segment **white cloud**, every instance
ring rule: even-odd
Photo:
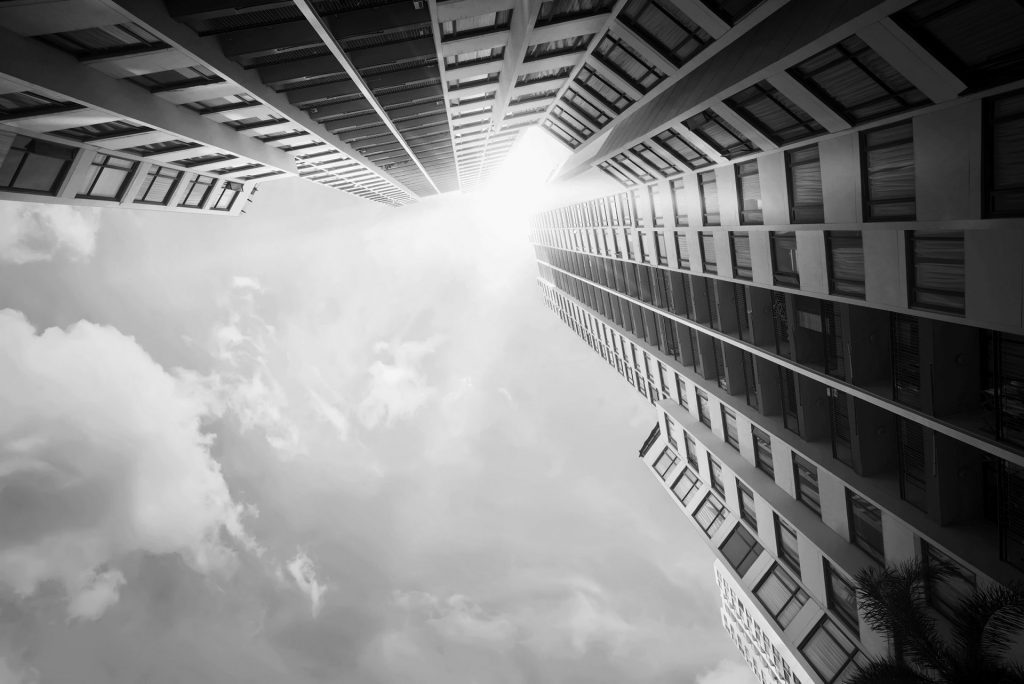
[[[69,617],[95,619],[115,601],[124,578],[116,564],[128,553],[177,554],[198,572],[229,572],[237,558],[226,538],[255,550],[242,525],[243,507],[234,502],[219,467],[210,454],[211,438],[199,429],[209,407],[190,387],[157,365],[133,339],[112,328],[81,321],[65,330],[50,328],[38,334],[20,311],[0,310],[0,444],[0,582],[22,597],[31,596],[44,581],[60,582],[67,594]]]
[[[0,684],[36,684],[38,681],[38,673],[33,669],[17,669],[4,657],[0,655]]]
[[[696,684],[757,684],[757,680],[747,664],[733,660],[722,660],[716,664],[713,669],[697,677]]]
[[[70,601],[68,607],[69,618],[73,619],[94,620],[100,617],[107,609],[118,601],[120,588],[125,582],[124,574],[117,570],[109,570],[88,577],[83,586],[79,588]]]
[[[289,574],[297,586],[310,600],[312,617],[317,617],[323,605],[323,598],[328,588],[319,582],[314,564],[305,552],[301,551],[286,565]]]
[[[476,602],[464,595],[456,594],[441,598],[427,592],[415,591],[408,592],[396,591],[393,595],[394,604],[411,613],[417,614],[439,635],[451,642],[488,645],[499,648],[509,648],[516,640],[518,627],[504,615],[489,614]]]
[[[99,223],[99,214],[97,210],[79,208],[63,205],[51,205],[27,203],[0,202],[0,262],[19,264],[51,260],[59,253],[72,260],[81,260],[90,257],[94,253]]]
[[[369,368],[370,382],[368,393],[358,407],[359,419],[365,427],[372,429],[382,424],[389,426],[399,419],[408,418],[437,394],[436,388],[429,386],[425,375],[419,367],[422,361],[438,349],[444,338],[435,336],[422,341],[409,341],[397,343],[379,342],[374,347],[376,354],[389,354],[392,358],[391,364],[377,359]]]

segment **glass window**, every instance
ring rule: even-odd
[[[582,89],[589,93],[615,113],[619,115],[635,101],[613,85],[589,65],[584,65],[575,78],[575,83]]]
[[[861,136],[864,182],[864,221],[874,221],[914,220],[916,215],[915,202],[915,182],[912,125],[910,120],[899,124],[863,132]]]
[[[665,448],[657,458],[653,466],[656,473],[664,480],[668,472],[671,471],[679,459],[675,452],[669,448]]]
[[[757,160],[747,162],[739,163],[735,165],[740,212],[740,223],[744,225],[763,225],[763,208],[758,166]]]
[[[680,375],[675,375],[676,383],[678,402],[682,407],[688,409],[688,401],[686,384]]]
[[[711,421],[709,399],[707,393],[703,390],[697,387],[696,392],[697,398],[699,419],[706,427],[711,428]]]
[[[864,299],[865,295],[865,278],[862,236],[861,231],[825,231],[828,262],[829,284],[830,293]]]
[[[609,115],[581,94],[571,89],[567,89],[563,95],[562,100],[595,128],[599,129],[606,125],[611,119]],[[649,176],[652,181],[654,176]],[[618,155],[621,157],[625,155]]]
[[[908,231],[908,247],[910,286],[910,307],[963,315],[965,306],[965,272],[964,235],[962,231],[944,232]]]
[[[195,176],[190,182],[180,205],[181,207],[198,208],[203,206],[210,191],[214,183],[213,177]]]
[[[859,633],[859,621],[856,586],[851,579],[833,567],[826,559],[824,563],[826,582],[826,588],[828,608],[834,612],[840,619],[856,633]]]
[[[809,599],[808,595],[792,577],[779,564],[775,564],[770,571],[756,588],[754,593],[775,621],[784,629],[789,625]]]
[[[737,479],[737,487],[740,515],[741,519],[748,524],[756,531],[757,525],[755,500],[751,489]]]
[[[720,549],[728,562],[736,571],[741,578],[756,560],[763,550],[763,548],[749,531],[741,525],[736,525],[723,544]]]
[[[723,504],[714,495],[709,493],[695,511],[694,516],[699,526],[708,537],[713,537],[722,524],[726,515],[726,510]]]
[[[147,204],[165,205],[168,201],[183,173],[183,172],[153,165],[149,170],[145,179],[136,196],[135,202]]]
[[[727,159],[731,159],[760,151],[760,149],[712,110],[708,109],[683,121],[683,125]]]
[[[900,492],[901,498],[922,511],[928,512],[928,492],[925,459],[925,428],[918,423],[898,416],[896,420],[897,434]]]
[[[243,187],[241,183],[227,181],[222,185],[212,206],[212,210],[228,211],[232,208],[237,198],[241,193]]]
[[[986,151],[985,166],[987,173],[985,177],[986,192],[985,215],[989,217],[1009,217],[1024,216],[1024,91],[1019,91],[991,99],[985,102],[986,129],[989,133],[985,138]]]
[[[714,171],[710,171],[698,174],[698,183],[703,214],[702,218],[704,226],[714,226],[721,225],[716,177]]]
[[[630,0],[620,13],[619,19],[676,66],[680,67],[712,42],[712,37],[692,21],[672,3],[661,0]]]
[[[1018,79],[1024,68],[1024,48],[1018,39],[1024,32],[1024,7],[1014,0],[920,0],[894,15],[893,19],[975,91]]]
[[[697,451],[697,447],[695,441],[689,433],[685,433],[685,439],[684,437],[687,460],[688,464],[692,466],[695,470],[698,468]]]
[[[654,136],[653,141],[662,147],[678,160],[687,168],[692,170],[702,168],[713,164],[712,160],[683,138],[678,132],[670,128]]]
[[[735,412],[723,405],[722,408],[722,415],[725,432],[725,441],[734,448],[739,449],[737,421]]]
[[[717,261],[715,249],[714,234],[709,232],[700,232],[699,237],[703,269],[705,273],[713,274],[717,274]]]
[[[774,467],[771,446],[771,439],[769,434],[756,426],[752,426],[752,433],[756,467],[766,474],[774,480]]]
[[[729,233],[732,250],[734,276],[738,279],[747,280],[752,280],[752,260],[750,246],[749,233],[733,231]]]
[[[691,468],[687,467],[683,471],[672,487],[672,492],[684,506],[688,505],[693,499],[697,492],[700,481]]]
[[[0,188],[14,191],[52,195],[57,193],[77,152],[77,148],[16,135],[11,146],[0,167]]]
[[[441,22],[441,33],[443,41],[448,41],[495,32],[509,28],[512,10],[500,10],[479,15]]]
[[[670,188],[672,199],[675,223],[680,227],[688,226],[688,221],[686,208],[685,187],[683,179],[677,179],[670,182]],[[688,259],[685,267],[688,268]]]
[[[671,161],[671,156],[664,152],[659,152],[646,143],[642,142],[630,148],[629,151],[655,169],[660,174],[665,177],[673,175],[682,171],[680,167]]]
[[[952,619],[960,609],[962,601],[972,595],[977,587],[977,579],[975,573],[969,570],[962,564],[938,548],[922,540],[923,559],[925,564],[945,569],[951,574],[938,580],[933,580],[928,583],[927,590],[928,603],[945,617]]]
[[[861,123],[927,104],[929,100],[901,74],[856,36],[852,36],[828,48],[790,69],[790,73],[851,123]]]
[[[797,258],[797,243],[794,231],[771,231],[770,236],[774,282],[777,285],[796,287],[800,286],[799,270]]]
[[[791,221],[795,223],[824,223],[823,195],[820,160],[817,144],[806,147],[788,151],[785,154],[789,192]]]
[[[135,162],[110,156],[105,154],[97,154],[90,166],[84,186],[84,191],[77,196],[96,199],[119,200],[136,166]]]
[[[866,664],[866,659],[858,650],[854,641],[845,635],[833,621],[826,617],[822,621],[799,649],[819,676],[828,684],[844,682],[856,672],[859,667]]]
[[[581,117],[559,105],[552,106],[550,114],[554,119],[582,140],[588,140],[594,133],[594,129],[584,121]],[[631,185],[636,183],[632,179],[618,177],[621,173],[617,175],[606,169],[606,171],[625,185]]]
[[[778,145],[794,142],[826,131],[821,125],[765,80],[761,81],[726,100],[727,104],[751,124]]]
[[[725,489],[722,472],[722,467],[720,463],[713,458],[709,454],[708,459],[709,463],[710,481],[711,486],[714,491],[724,498],[725,495]]]
[[[642,92],[647,92],[665,78],[665,74],[655,67],[647,64],[640,54],[632,47],[609,31],[604,35],[593,53],[595,57],[625,80]]]
[[[851,542],[863,550],[876,561],[884,564],[885,560],[881,512],[879,508],[854,492],[847,490],[847,504],[850,528]]]
[[[798,545],[798,540],[796,532],[786,521],[776,514],[775,517],[775,528],[778,551],[778,556],[782,561],[799,575],[800,573],[800,567]]]
[[[796,490],[796,498],[821,517],[821,507],[818,480],[818,467],[805,458],[793,452],[793,456]]]

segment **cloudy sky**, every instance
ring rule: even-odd
[[[541,304],[526,219],[538,205],[593,188],[542,190],[540,166],[559,161],[553,142],[532,133],[498,183],[473,197],[447,196],[392,210],[296,179],[265,184],[244,217],[214,218],[122,210],[103,211],[0,202],[0,684],[196,684],[205,682],[378,684],[622,683],[745,684],[753,680],[720,624],[709,551],[635,457],[655,418],[651,408]]]

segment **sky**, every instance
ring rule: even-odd
[[[528,131],[494,182],[477,193],[444,195],[392,210],[297,178],[266,183],[239,218],[0,202],[0,684],[196,684],[201,682],[400,684],[604,683],[749,684],[754,680],[720,623],[711,552],[636,455],[656,418],[653,409],[542,304],[527,226],[532,211],[611,189],[583,179],[571,187],[544,184],[565,153],[539,131]]]

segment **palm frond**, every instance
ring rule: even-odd
[[[859,573],[857,578],[859,606],[866,622],[875,630],[888,634],[901,648],[905,656],[924,669],[945,673],[949,672],[950,660],[949,649],[939,635],[934,620],[925,609],[925,587],[927,582],[935,580],[949,570],[941,567],[932,568],[917,561],[908,561],[883,568],[868,568]]]
[[[850,678],[846,680],[846,684],[934,684],[933,680],[920,674],[904,663],[894,659],[880,659],[869,661],[866,665],[862,666],[859,671]]]
[[[951,621],[953,642],[966,658],[997,662],[1002,659],[1024,629],[1024,586],[994,586],[976,591],[961,600]]]

